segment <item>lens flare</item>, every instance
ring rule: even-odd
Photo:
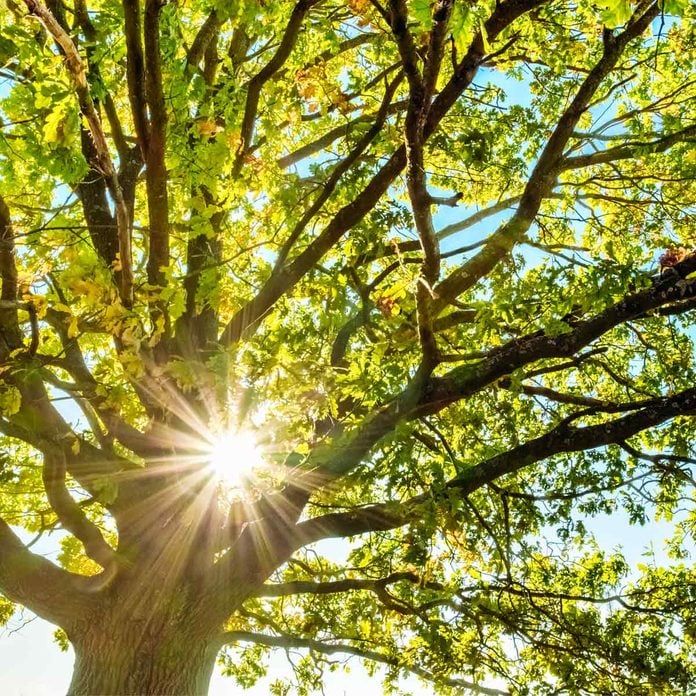
[[[243,431],[227,431],[218,435],[212,439],[208,453],[208,465],[219,481],[230,487],[239,488],[252,476],[254,470],[260,468],[264,465],[263,454],[255,438],[251,433]]]

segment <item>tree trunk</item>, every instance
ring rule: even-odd
[[[104,624],[90,627],[82,634],[71,639],[76,653],[73,677],[68,692],[69,696],[88,695],[147,695],[190,696],[207,694],[217,652],[217,647],[212,635],[207,636],[196,635],[181,624],[156,622],[144,628],[141,622],[125,617],[119,622],[109,622],[110,631]]]

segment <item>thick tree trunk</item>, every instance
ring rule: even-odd
[[[143,630],[142,623],[125,618],[121,623],[110,622],[110,631],[103,625],[91,627],[81,635],[72,639],[76,654],[73,676],[68,695],[148,695],[190,696],[207,694],[217,652],[213,636],[202,637],[176,624],[149,626]]]

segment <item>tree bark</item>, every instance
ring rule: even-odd
[[[73,675],[67,696],[90,695],[139,695],[198,696],[207,694],[211,676],[219,646],[214,633],[207,635],[191,630],[177,621],[159,620],[145,621],[124,615],[121,620],[91,626],[76,636],[70,636],[76,655]]]

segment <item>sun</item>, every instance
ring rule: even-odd
[[[252,433],[245,431],[226,431],[212,438],[207,449],[207,464],[214,475],[220,482],[230,487],[239,488],[252,476],[254,470],[261,468],[264,464],[263,453],[256,439]]]

